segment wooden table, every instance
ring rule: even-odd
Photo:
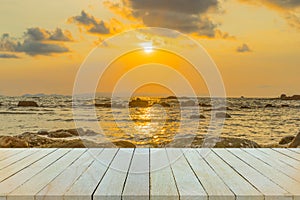
[[[133,199],[190,199],[273,199],[300,199],[300,149],[151,149],[144,149],[0,149],[0,200],[29,199],[44,200],[51,199],[74,199],[78,200],[85,199],[103,200],[122,199],[126,200]]]

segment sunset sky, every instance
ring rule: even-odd
[[[112,1],[88,0],[84,1],[74,0],[53,1],[27,0],[2,0],[0,10],[0,95],[20,95],[28,93],[63,94],[71,95],[75,78],[77,71],[91,50],[104,40],[121,32],[141,27],[162,27],[176,30],[191,37],[196,40],[205,48],[220,70],[228,96],[274,97],[284,93],[289,95],[300,94],[299,76],[300,72],[300,0],[205,0],[162,0],[158,1],[148,0],[116,0]],[[127,59],[126,63],[131,66],[137,60],[130,56],[119,60]],[[205,89],[198,94],[206,95]],[[170,61],[169,65],[177,65]],[[138,73],[132,79],[139,77]],[[164,71],[166,77],[168,72]]]

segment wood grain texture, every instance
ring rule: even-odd
[[[141,149],[118,149],[0,149],[0,200],[95,200],[99,199],[120,200],[139,200],[144,199],[159,200],[192,199],[223,200],[300,200],[300,149],[151,149],[147,148]]]

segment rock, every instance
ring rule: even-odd
[[[135,146],[133,143],[126,141],[116,141],[114,142],[113,143],[113,144],[120,148],[136,148],[136,144]]]
[[[211,104],[201,103],[200,102],[199,106],[204,107],[211,107]]]
[[[99,135],[99,134],[93,131],[88,129],[88,131],[87,129],[84,133],[85,136],[94,136]]]
[[[239,138],[221,137],[219,141],[215,144],[214,148],[260,148],[260,145],[253,141],[246,139]]]
[[[165,99],[177,99],[177,97],[175,96],[169,96]]]
[[[148,107],[152,105],[150,104],[149,103],[149,102],[145,100],[140,100],[142,99],[138,98],[135,100],[131,100],[129,103],[129,107]]]
[[[0,106],[2,106],[2,103],[0,101]]]
[[[112,148],[113,146],[112,144],[108,143],[97,143],[87,140],[76,139],[72,140],[56,140],[51,143],[52,144],[46,144],[39,147],[46,148]]]
[[[286,108],[291,107],[287,104],[285,104],[281,105],[282,108]]]
[[[41,130],[36,133],[39,135],[48,135],[49,133],[48,132],[44,130]]]
[[[279,142],[280,145],[291,143],[295,137],[296,136],[286,136],[282,138]]]
[[[196,105],[194,101],[193,100],[189,100],[187,101],[181,102],[181,106],[184,107],[195,106]]]
[[[217,137],[205,138],[202,136],[196,136],[192,137],[188,137],[178,138],[174,141],[168,144],[162,144],[158,145],[158,147],[163,148],[167,146],[167,147],[176,148],[205,148],[209,147],[218,148],[260,148],[260,145],[253,141],[246,139],[239,138],[223,137]]]
[[[203,115],[192,115],[191,114],[190,119],[205,119],[207,118]]]
[[[60,131],[50,132],[48,135],[48,137],[55,138],[63,138],[72,137],[75,135],[72,135],[72,134],[68,132],[63,130],[62,131],[58,130]]]
[[[219,108],[214,108],[203,110],[206,111],[224,111],[229,110],[227,111],[232,111],[232,109],[228,107],[217,107]]]
[[[97,103],[96,102],[95,107],[110,108],[113,106],[109,103]]]
[[[216,118],[231,118],[231,116],[227,113],[223,112],[219,112],[215,114]]]
[[[287,98],[287,95],[285,94],[281,94],[280,99],[281,99],[283,100]]]
[[[39,107],[37,103],[33,101],[19,101],[18,103],[18,107]]]
[[[264,107],[267,108],[274,108],[275,106],[271,104],[268,104]]]
[[[300,100],[300,95],[286,96],[288,95],[282,94],[280,97],[281,100]]]
[[[165,102],[161,102],[158,104],[164,107],[171,107],[171,105]]]
[[[251,107],[247,106],[242,106],[239,108],[244,109],[251,109]]]
[[[28,147],[28,143],[25,140],[21,139],[11,136],[0,136],[0,148],[26,148]]]
[[[81,128],[77,128],[79,129],[72,129],[64,130],[67,132],[73,135],[74,136],[78,136],[86,134],[85,133],[85,131]]]
[[[293,140],[289,146],[289,148],[298,148],[296,147],[300,146],[300,131],[295,138]]]

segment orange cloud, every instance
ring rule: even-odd
[[[116,4],[110,1],[105,1],[104,5],[114,13],[125,19],[140,25],[151,27],[160,27],[173,29],[185,33],[191,34],[198,37],[225,39],[231,39],[235,38],[226,33],[225,33],[218,29],[219,24],[216,23],[208,17],[208,14],[212,12],[219,12],[220,2],[216,0],[199,1],[189,0],[184,1],[179,0],[175,0],[171,3],[167,0],[156,1],[148,0],[138,1],[140,0],[122,0]]]
[[[286,1],[280,0],[254,0],[238,0],[241,2],[258,6],[264,6],[268,8],[276,11],[280,13],[285,19],[290,26],[300,29],[300,14],[299,16],[300,10],[300,1],[298,0],[290,0]]]

